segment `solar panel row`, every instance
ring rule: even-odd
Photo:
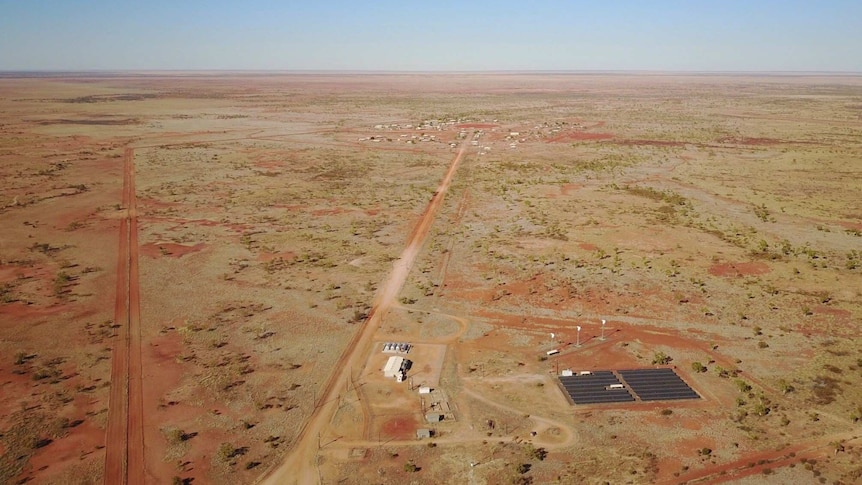
[[[643,401],[699,399],[699,395],[693,390],[670,368],[662,368],[660,369],[646,369],[624,370],[618,371],[619,374],[635,394]]]
[[[634,401],[634,397],[624,388],[611,388],[611,386],[622,386],[617,377],[611,371],[598,371],[588,375],[564,376],[558,377],[575,404],[589,404]]]

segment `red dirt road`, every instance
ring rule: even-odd
[[[319,481],[316,463],[320,437],[326,429],[338,407],[342,390],[348,387],[354,370],[361,372],[374,335],[378,329],[383,318],[396,299],[424,242],[436,214],[441,206],[446,192],[465,152],[470,138],[467,136],[409,238],[407,244],[377,296],[368,317],[351,341],[334,367],[335,371],[330,377],[321,393],[323,398],[306,423],[291,451],[281,465],[266,476],[262,482],[268,485],[295,484],[311,484]]]
[[[142,384],[140,311],[138,254],[139,250],[134,174],[134,150],[128,147],[124,153],[123,206],[127,208],[127,216],[120,221],[115,310],[114,323],[116,327],[115,341],[112,353],[111,387],[106,436],[106,457],[104,479],[105,484],[140,484],[144,482]]]

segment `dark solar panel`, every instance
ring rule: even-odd
[[[621,385],[617,377],[610,371],[599,371],[586,375],[563,376],[559,377],[561,383],[575,404],[589,404],[623,402],[629,402],[634,401],[634,397],[625,389],[608,389],[612,385]]]
[[[642,401],[677,400],[686,399],[700,399],[699,395],[692,389],[670,368],[662,368],[658,369],[639,369],[618,371],[619,374],[635,395]]]
[[[617,375],[611,371],[594,371],[590,374],[559,377],[560,382],[575,404],[589,404],[627,402],[635,401],[635,396],[642,401],[664,401],[690,399],[700,399],[699,395],[692,389],[670,368],[658,369],[637,369],[618,371]],[[626,385],[622,388],[610,388],[615,385]]]

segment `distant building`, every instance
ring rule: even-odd
[[[443,415],[439,413],[430,413],[426,414],[426,422],[431,423],[437,423],[443,420]]]
[[[431,438],[433,434],[432,430],[423,428],[421,429],[417,429],[417,439],[426,439]]]
[[[422,386],[424,387],[419,387],[418,393],[421,394],[430,394],[431,392],[431,388],[426,386]]]

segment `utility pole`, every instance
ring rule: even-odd
[[[580,337],[581,327],[579,326],[576,327],[577,331],[577,334],[576,347],[580,347]]]
[[[600,339],[604,341],[605,340],[604,333],[606,321],[607,320],[603,319],[600,321],[602,322],[601,333],[601,337]]]

